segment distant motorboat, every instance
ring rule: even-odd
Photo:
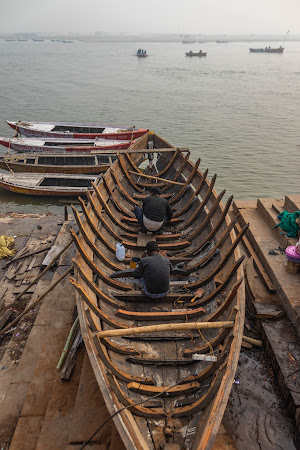
[[[195,56],[198,57],[205,57],[207,54],[207,52],[202,52],[202,50],[198,51],[200,52],[195,52],[189,51],[191,52],[186,52],[185,55],[191,57]]]
[[[284,49],[284,48],[280,46],[279,48],[272,48],[269,46],[270,47],[260,48],[251,48],[249,49],[251,53],[283,53]]]

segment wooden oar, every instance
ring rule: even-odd
[[[233,327],[234,323],[233,321],[227,321],[225,322],[198,322],[170,324],[153,325],[141,327],[137,327],[111,330],[101,331],[97,333],[99,338],[135,335],[146,333],[151,333],[163,331],[178,330],[194,330],[205,329],[228,328]]]
[[[140,176],[143,177],[150,179],[159,180],[168,183],[179,185],[183,186],[185,183],[176,182],[171,180],[166,179],[158,177],[147,175],[138,172],[132,171],[130,170],[129,172]]]

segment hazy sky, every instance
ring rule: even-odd
[[[284,36],[288,29],[291,34],[300,34],[300,0],[12,0],[0,0],[0,32],[65,32],[91,33],[96,31],[113,32],[144,32],[167,33],[240,34],[279,34]]]

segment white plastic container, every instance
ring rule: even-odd
[[[118,261],[123,261],[125,258],[125,248],[121,243],[117,243],[116,246],[116,257]]]

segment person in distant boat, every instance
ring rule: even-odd
[[[138,49],[138,52],[136,53],[141,54],[141,49]]]
[[[146,246],[147,256],[141,259],[141,260],[133,273],[134,278],[138,279],[141,286],[146,296],[152,298],[161,298],[168,294],[169,288],[170,275],[172,272],[172,266],[169,259],[159,254],[159,249],[158,244],[154,241],[149,241]]]
[[[160,191],[158,187],[154,187],[150,189],[150,196],[146,197],[143,201],[143,208],[138,207],[140,206],[135,206],[134,211],[136,217],[142,229],[141,231],[145,233],[148,231],[159,233],[162,229],[164,225],[167,221],[171,220],[173,213],[171,208],[168,202],[165,198],[160,197]]]

